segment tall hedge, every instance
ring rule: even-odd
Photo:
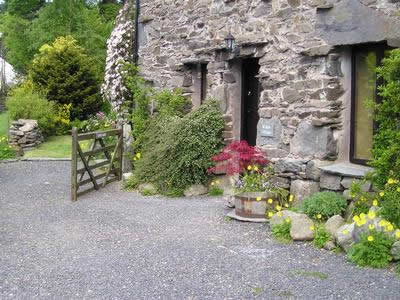
[[[29,77],[32,81],[36,89],[43,92],[48,100],[61,104],[72,104],[71,115],[71,119],[85,119],[90,115],[98,112],[102,105],[101,98],[99,94],[99,83],[90,57],[86,55],[84,49],[77,45],[77,41],[70,36],[57,38],[55,42],[50,45],[46,44],[41,47],[39,55],[36,56],[29,72]]]

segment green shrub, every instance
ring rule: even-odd
[[[207,193],[211,196],[220,196],[224,195],[224,190],[219,187],[215,186],[213,186],[209,189],[209,193]]]
[[[162,115],[167,116],[183,116],[185,112],[185,108],[189,103],[187,98],[183,96],[183,89],[176,89],[175,91],[163,90],[155,94],[155,99],[157,107],[157,111]]]
[[[181,118],[174,116],[161,116],[154,118],[146,129],[142,152],[142,158],[135,162],[135,169],[133,173],[132,187],[140,183],[147,182],[155,184],[162,194],[181,194],[184,189],[193,184],[204,184],[208,179],[207,169],[212,165],[211,157],[220,151],[223,145],[222,132],[224,128],[224,120],[222,114],[219,110],[217,102],[214,101],[204,104],[198,109]]]
[[[274,237],[278,240],[282,242],[288,242],[292,241],[292,239],[290,235],[291,223],[290,219],[288,219],[283,222],[283,223],[275,225],[272,226],[272,233]]]
[[[18,87],[13,90],[12,91],[7,99],[6,104],[7,108],[9,112],[9,116],[11,120],[25,119],[33,119],[38,121],[38,124],[42,131],[46,135],[50,135],[54,132],[56,125],[55,106],[53,102],[47,100],[39,94],[35,92],[32,92],[29,88],[22,86],[23,87]]]
[[[15,158],[16,154],[16,152],[12,147],[8,145],[8,140],[6,136],[0,136],[0,160],[10,159]]]
[[[361,235],[361,240],[350,248],[348,253],[348,257],[350,261],[360,266],[367,266],[375,268],[382,268],[387,267],[392,258],[390,253],[394,240],[382,232],[370,231],[371,232]]]
[[[345,211],[347,206],[347,202],[345,198],[341,195],[334,192],[329,192],[325,191],[323,192],[319,192],[305,199],[302,205],[302,210],[310,217],[316,219],[326,220],[330,217],[334,215],[340,215]]]
[[[384,83],[378,87],[378,94],[382,97],[382,101],[378,103],[370,103],[374,111],[374,118],[378,127],[374,136],[372,152],[373,158],[371,165],[376,169],[376,182],[381,189],[384,186],[390,176],[400,180],[400,88],[400,48],[390,51],[389,57],[383,58],[382,67],[377,68],[378,78],[381,78]]]
[[[84,49],[77,45],[77,41],[70,36],[65,37],[60,37],[51,45],[45,44],[40,48],[40,52],[33,61],[29,74],[31,80],[35,89],[43,92],[46,98],[59,104],[64,105],[72,104],[70,115],[72,121],[74,118],[83,119],[98,112],[102,105],[102,101],[99,92],[99,82],[93,67],[93,62],[85,53]]]
[[[324,225],[320,224],[321,225],[316,226],[315,232],[315,236],[313,242],[314,245],[318,248],[323,248],[326,243],[331,240],[332,240],[332,236],[331,235],[326,229]]]
[[[382,217],[392,223],[396,226],[400,228],[400,186],[399,181],[389,178],[389,179],[384,188],[376,197],[378,199],[380,199],[380,203],[381,209],[379,213]]]
[[[373,200],[375,200],[375,195],[371,193],[362,191],[362,185],[366,183],[366,179],[359,181],[353,181],[353,182],[350,188],[350,195],[353,200],[354,206],[352,213],[353,216],[358,215],[362,213],[366,214],[369,212],[370,208],[373,204]]]

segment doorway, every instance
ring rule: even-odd
[[[259,59],[255,58],[251,58],[247,59],[242,59],[242,90],[241,113],[241,139],[247,141],[250,146],[255,146],[257,138],[257,127],[259,119],[258,108],[259,110],[259,104],[260,86],[258,78],[256,76],[258,75],[260,67],[259,63]]]

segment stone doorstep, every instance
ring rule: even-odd
[[[335,163],[330,165],[324,166],[319,167],[319,169],[326,173],[347,177],[359,178],[363,178],[369,172],[375,170],[372,168],[360,165],[344,162],[340,163]]]

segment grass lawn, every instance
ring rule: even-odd
[[[8,114],[7,112],[3,112],[1,113],[0,114],[0,136],[7,136],[8,130]]]
[[[38,147],[37,149],[25,152],[24,158],[36,158],[40,157],[51,158],[71,158],[71,150],[72,144],[70,135],[66,136],[54,136],[47,138],[45,142]]]

